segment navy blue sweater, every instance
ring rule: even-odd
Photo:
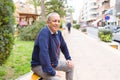
[[[54,69],[58,64],[60,49],[64,55],[66,59],[67,60],[71,60],[71,57],[70,57],[68,49],[66,44],[60,31],[57,31],[59,32],[55,35],[51,34],[51,33],[48,27],[46,25],[39,33],[37,38],[36,39],[34,46],[33,52],[32,55],[31,67],[34,67],[40,65],[38,66],[42,66],[43,71],[48,74],[52,76],[54,76],[56,73],[55,69]],[[58,37],[56,38],[59,40],[60,46],[59,44],[60,48],[56,45],[54,38],[54,37]]]

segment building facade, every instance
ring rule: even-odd
[[[83,22],[88,24],[89,25],[96,20],[97,15],[96,8],[97,10],[97,5],[96,0],[84,0],[83,3],[84,4],[80,11],[81,11],[80,16],[80,22]]]
[[[119,25],[120,27],[120,0],[84,0],[84,5],[81,9],[80,16],[80,22],[86,22],[91,26],[95,26],[99,27],[107,25]]]

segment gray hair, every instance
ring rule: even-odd
[[[47,17],[47,20],[50,20],[50,17],[54,15],[56,15],[60,16],[58,13],[54,12],[50,13],[49,13]]]

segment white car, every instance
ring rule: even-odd
[[[115,40],[120,42],[120,29],[117,29],[113,34],[113,40]]]

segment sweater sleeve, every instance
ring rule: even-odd
[[[39,39],[39,49],[40,47],[39,57],[40,61],[43,71],[44,72],[52,76],[55,76],[56,72],[52,66],[51,65],[50,59],[48,46],[49,42],[49,35],[45,32],[47,31],[43,31],[42,33],[41,31],[38,41]]]
[[[61,47],[60,45],[61,50],[64,55],[66,59],[67,60],[71,60],[71,57],[68,50],[67,45],[60,31],[60,35]]]

